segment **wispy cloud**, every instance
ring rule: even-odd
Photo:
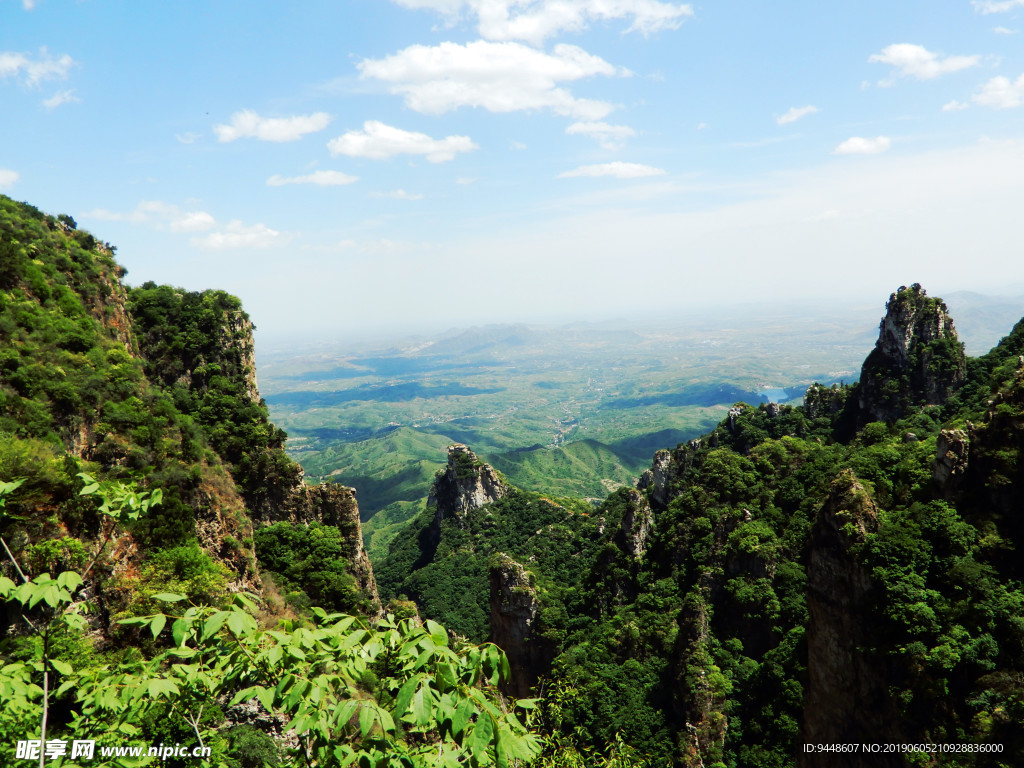
[[[362,76],[391,84],[392,92],[403,96],[407,106],[421,113],[440,114],[463,107],[481,107],[496,114],[523,110],[550,109],[556,113],[581,120],[600,120],[614,109],[614,105],[602,101],[578,98],[559,84],[596,76],[629,75],[628,71],[618,68],[576,46],[561,44],[548,53],[514,42],[475,41],[464,45],[448,42],[434,46],[414,45],[382,59],[367,59],[357,64]]]
[[[888,64],[894,67],[897,75],[924,80],[976,66],[980,63],[981,55],[959,56],[950,56],[943,58],[919,45],[903,43],[886,46],[880,53],[869,56],[868,62]]]
[[[0,190],[10,189],[19,180],[20,176],[16,171],[0,168]]]
[[[972,4],[977,12],[984,14],[1004,13],[1019,7],[1024,7],[1024,0],[972,0]]]
[[[994,77],[984,84],[979,91],[972,97],[973,101],[979,104],[1000,109],[1017,107],[1024,104],[1024,73],[1014,81],[1004,76]]]
[[[64,90],[56,93],[50,98],[43,101],[43,106],[50,110],[52,110],[64,104],[71,103],[76,103],[81,101],[80,97],[75,96],[73,90]]]
[[[478,148],[469,137],[454,135],[439,140],[422,133],[406,131],[377,121],[366,121],[361,131],[350,131],[330,141],[327,146],[333,156],[342,155],[375,159],[386,159],[400,154],[423,155],[431,163],[439,163],[453,160],[457,153],[471,151]]]
[[[359,177],[346,174],[339,171],[327,170],[321,170],[310,174],[291,177],[284,177],[276,174],[270,177],[266,182],[268,186],[280,186],[294,184],[311,184],[319,186],[339,186],[351,184],[359,180]]]
[[[667,3],[656,0],[522,0],[393,0],[398,4],[408,8],[433,10],[445,16],[449,23],[454,24],[466,15],[476,17],[478,31],[482,37],[491,40],[522,40],[538,46],[548,38],[562,32],[576,32],[584,30],[590,21],[632,19],[631,25],[624,31],[647,35],[663,30],[676,29],[687,19],[693,16],[693,8],[688,4]]]
[[[224,225],[219,225],[214,216],[203,210],[184,210],[176,205],[160,201],[142,201],[134,210],[127,212],[116,212],[98,208],[81,215],[85,219],[126,222],[150,225],[159,230],[186,234],[207,233],[190,238],[190,243],[197,247],[214,250],[222,250],[240,248],[264,248],[280,243],[285,239],[281,233],[261,223],[246,225],[239,220],[232,220]]]
[[[581,135],[588,136],[596,140],[603,148],[611,150],[621,149],[625,144],[626,139],[636,137],[636,132],[633,128],[623,125],[613,125],[603,122],[576,122],[566,128],[566,133],[570,135]]]
[[[201,134],[194,132],[187,132],[182,134],[175,134],[175,139],[182,144],[192,144],[199,140],[202,136]]]
[[[280,118],[265,118],[250,110],[243,110],[232,114],[231,124],[221,124],[213,126],[219,142],[231,142],[241,138],[254,138],[265,141],[278,142],[288,142],[297,140],[308,134],[323,130],[331,121],[331,116],[324,112]]]
[[[176,232],[194,232],[208,230],[216,226],[216,222],[212,214],[199,210],[183,210],[179,206],[155,200],[141,201],[134,210],[127,212],[117,212],[99,208],[82,214],[83,218],[90,218],[103,221],[127,222],[152,225],[158,229]]]
[[[951,111],[960,111],[969,108],[969,104],[953,99],[942,106],[942,111],[950,112]]]
[[[641,164],[616,161],[610,163],[581,166],[573,170],[560,173],[558,178],[593,177],[609,176],[621,179],[641,178],[662,175],[667,172],[663,169]]]
[[[812,105],[808,105],[801,107],[792,107],[787,112],[782,115],[777,117],[776,121],[778,125],[783,125],[792,123],[808,115],[816,113],[819,111],[817,107]]]
[[[375,191],[370,193],[371,197],[380,198],[386,198],[400,200],[416,201],[424,199],[423,193],[410,193],[402,189],[395,190],[384,192]]]
[[[0,78],[4,79],[11,78],[20,79],[25,85],[34,87],[45,80],[66,78],[76,63],[68,53],[54,58],[44,46],[36,57],[18,52],[0,52]]]
[[[996,34],[1003,35],[1013,35],[1018,34],[1018,30],[1016,30],[1001,26],[996,26],[998,27],[994,27],[992,31]]]
[[[879,136],[873,139],[861,137],[852,137],[842,142],[833,150],[833,154],[842,155],[869,155],[878,154],[887,151],[891,146],[891,139],[885,136]]]

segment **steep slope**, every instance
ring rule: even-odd
[[[29,478],[9,503],[2,531],[20,559],[50,569],[66,566],[71,554],[96,548],[101,520],[77,498],[82,470],[103,479],[134,480],[163,491],[163,503],[152,508],[98,560],[95,589],[108,616],[136,597],[142,579],[159,580],[162,567],[206,570],[225,589],[260,590],[253,541],[253,518],[265,523],[279,519],[331,521],[353,539],[350,551],[353,571],[371,606],[378,605],[368,560],[363,552],[355,498],[348,489],[306,489],[300,469],[282,453],[283,434],[271,424],[256,387],[251,323],[236,299],[221,292],[194,293],[150,284],[129,291],[120,283],[124,272],[113,259],[113,247],[78,229],[71,217],[52,218],[30,206],[0,198],[0,479]]]
[[[1022,542],[1018,511],[1024,502],[1021,456],[1023,323],[984,359],[965,360],[943,304],[914,285],[891,296],[877,345],[864,367],[868,381],[854,388],[814,386],[802,408],[737,404],[715,431],[670,451],[660,451],[639,483],[644,502],[615,494],[598,513],[610,521],[589,574],[577,614],[569,614],[553,666],[559,728],[568,747],[593,756],[619,737],[656,764],[745,766],[1010,765],[1024,761],[1024,627],[1020,561],[1013,553]],[[809,754],[798,747],[808,743],[970,743],[973,755]]]
[[[943,404],[964,383],[966,362],[964,351],[944,302],[928,296],[918,283],[910,287],[902,287],[890,296],[875,347],[864,362],[856,394],[856,423],[858,428],[872,421],[892,421],[907,415],[914,407]]]
[[[388,557],[376,569],[383,598],[404,597],[414,600],[423,615],[446,623],[451,629],[472,640],[517,638],[515,643],[541,643],[542,628],[539,613],[559,611],[566,589],[578,583],[584,572],[574,564],[590,559],[604,522],[591,514],[592,506],[579,500],[553,498],[517,489],[463,444],[449,446],[447,464],[436,476],[426,508],[392,544]],[[520,678],[536,680],[538,672],[534,664],[519,662]]]

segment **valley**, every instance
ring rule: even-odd
[[[809,383],[852,382],[877,333],[878,307],[858,305],[781,307],[768,304],[762,307],[723,307],[722,317],[694,313],[666,317],[546,326],[519,324],[456,329],[440,335],[363,343],[293,341],[257,349],[260,388],[275,423],[288,433],[287,451],[314,481],[331,480],[357,489],[367,547],[374,562],[383,558],[398,531],[423,507],[434,474],[443,466],[447,444],[464,443],[520,487],[600,501],[617,488],[634,484],[656,450],[673,447],[710,430],[736,401],[798,403]],[[949,301],[969,350],[986,351],[1019,316],[1024,300],[954,293]]]

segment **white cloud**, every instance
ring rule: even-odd
[[[222,228],[202,237],[193,238],[191,241],[193,245],[214,250],[224,250],[240,248],[265,248],[270,247],[280,242],[281,233],[268,227],[261,223],[249,226],[244,225],[240,220],[232,220]]]
[[[621,125],[612,125],[602,122],[576,122],[566,128],[566,133],[570,135],[582,135],[589,136],[597,141],[603,148],[611,150],[621,149],[625,145],[625,140],[636,136],[636,131],[629,126]]]
[[[610,176],[621,179],[641,178],[666,174],[665,170],[641,164],[616,161],[603,164],[587,165],[559,174],[559,178],[592,177]]]
[[[881,53],[870,56],[868,61],[888,64],[896,68],[898,75],[924,80],[979,65],[981,59],[980,55],[962,56],[949,56],[941,59],[938,54],[929,51],[922,46],[908,43],[888,45]]]
[[[321,186],[339,186],[351,184],[358,181],[359,177],[346,174],[339,171],[327,170],[322,170],[306,175],[291,177],[284,177],[276,174],[270,177],[266,183],[270,186],[281,186],[291,184],[311,184]]]
[[[411,193],[407,192],[403,189],[399,189],[387,192],[370,192],[371,196],[377,198],[387,198],[401,200],[407,200],[414,201],[424,199],[424,195],[420,193]]]
[[[582,120],[600,120],[615,108],[607,102],[577,98],[558,84],[595,76],[629,75],[628,70],[620,69],[576,46],[559,43],[548,53],[514,42],[473,41],[463,46],[449,41],[436,46],[414,45],[385,58],[364,60],[357,64],[362,76],[390,83],[392,92],[403,95],[407,106],[421,113],[440,114],[463,107],[481,107],[496,114],[522,110],[550,109],[558,114]]]
[[[445,16],[450,23],[455,23],[464,15],[476,16],[479,35],[490,40],[523,40],[539,47],[547,38],[564,31],[577,32],[586,28],[589,22],[625,19],[633,19],[626,32],[637,31],[645,35],[667,29],[675,29],[694,14],[691,5],[660,2],[656,0],[394,0],[398,4],[408,8],[433,10]]]
[[[812,105],[808,105],[803,107],[792,107],[784,114],[776,118],[777,125],[783,125],[792,123],[807,115],[819,112],[818,108]]]
[[[513,141],[510,145],[510,149],[514,151],[522,151],[528,148],[526,144],[522,142],[518,141]]]
[[[969,103],[961,102],[955,99],[953,99],[942,106],[942,111],[960,111],[969,108]]]
[[[0,190],[10,189],[20,178],[19,174],[15,171],[7,169],[0,168]]]
[[[999,26],[992,29],[995,34],[1004,35],[1013,35],[1018,33],[1018,30],[1010,29],[1006,27]]]
[[[1001,109],[1021,106],[1024,102],[1024,73],[1011,83],[1009,78],[1002,76],[994,77],[982,86],[980,91],[972,97],[973,101],[982,105]]]
[[[67,103],[75,103],[82,100],[74,95],[74,90],[64,90],[56,93],[50,98],[43,101],[43,106],[50,110]]]
[[[841,143],[833,150],[833,154],[845,155],[848,154],[862,154],[866,155],[883,153],[891,147],[891,140],[885,136],[879,136],[873,139],[860,137],[853,137]]]
[[[230,125],[215,125],[214,130],[220,142],[230,142],[240,138],[250,137],[265,141],[282,142],[294,141],[309,133],[317,132],[326,128],[332,119],[329,114],[321,112],[308,115],[301,115],[283,118],[264,118],[249,109],[233,113]]]
[[[469,185],[479,181],[479,178],[473,177],[458,177],[455,182],[460,185]]]
[[[972,4],[979,13],[987,14],[1006,12],[1018,7],[1024,7],[1024,0],[972,0]]]
[[[198,210],[186,211],[175,205],[157,201],[141,201],[134,210],[126,213],[109,211],[105,209],[96,209],[82,214],[83,218],[90,218],[102,221],[111,221],[150,224],[161,230],[167,230],[175,232],[195,232],[209,230],[217,225],[213,216],[207,212]]]
[[[479,148],[466,136],[449,136],[440,140],[434,139],[424,133],[411,132],[396,128],[377,121],[366,121],[362,131],[351,131],[330,141],[327,146],[332,156],[342,155],[375,159],[386,159],[399,154],[423,155],[432,163],[452,161],[457,153],[470,151]]]
[[[183,134],[175,134],[175,139],[182,144],[193,144],[203,136],[201,134],[194,132],[187,132]]]
[[[37,86],[41,81],[51,79],[63,79],[67,77],[71,69],[76,63],[70,55],[65,54],[56,58],[50,55],[47,49],[43,46],[40,50],[38,58],[32,58],[22,53],[12,52],[0,52],[0,78],[20,78],[27,86]]]
[[[28,11],[30,11],[34,9],[37,0],[23,0],[23,8]]]

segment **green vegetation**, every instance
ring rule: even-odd
[[[238,299],[221,291],[189,292],[148,282],[130,292],[127,305],[145,362],[144,369],[149,380],[161,384],[180,412],[187,414],[200,425],[211,447],[227,463],[250,509],[265,507],[279,488],[295,484],[298,467],[283,454],[285,433],[272,424],[255,388],[255,375],[251,337],[252,326]]]
[[[256,553],[265,573],[269,573],[288,594],[289,601],[303,610],[315,605],[336,612],[369,613],[369,601],[352,575],[349,557],[349,544],[338,528],[314,522],[307,525],[279,522],[258,529],[255,534]]]
[[[413,599],[424,613],[445,623],[449,628],[474,642],[483,642],[490,634],[488,573],[492,556],[500,551],[523,563],[527,561],[539,587],[564,601],[583,575],[576,564],[591,557],[599,535],[600,521],[592,515],[593,508],[583,501],[543,496],[514,489],[507,496],[463,518],[451,517],[435,523],[436,508],[425,510],[394,543],[387,558],[375,569],[382,600],[397,596]]]
[[[253,385],[250,322],[233,296],[152,285],[124,291],[111,249],[64,216],[54,218],[0,196],[0,712],[5,751],[27,738],[208,745],[216,766],[454,766],[790,768],[802,739],[986,745],[1003,751],[907,755],[906,764],[992,768],[1024,764],[1024,460],[1024,320],[991,353],[962,362],[959,341],[926,325],[942,305],[915,287],[896,295],[891,311],[918,312],[906,367],[869,356],[864,382],[839,385],[863,347],[824,341],[829,328],[806,330],[815,351],[798,358],[762,324],[758,352],[723,378],[718,368],[741,351],[742,328],[655,337],[580,332],[567,344],[535,329],[479,329],[412,349],[349,356],[270,377],[307,469],[358,487],[387,616],[361,619],[377,606],[355,565],[357,525],[277,521],[326,518],[338,488],[295,494],[299,474]],[[802,406],[731,403],[816,376],[822,380]],[[455,451],[436,507],[422,504],[447,443],[470,443],[480,456]],[[159,758],[96,757],[92,765],[157,765]],[[892,413],[866,420],[872,386]],[[539,678],[536,700],[514,702],[500,693],[525,690]],[[632,486],[654,448],[677,445],[658,454],[636,491]],[[495,483],[485,461],[528,491]],[[68,755],[45,763],[72,768]]]
[[[776,323],[753,318],[728,329],[706,319],[673,329],[658,328],[641,333],[583,327],[556,332],[540,328],[505,326],[481,328],[405,348],[368,353],[327,352],[305,360],[292,353],[266,357],[260,382],[275,420],[291,434],[287,449],[311,478],[327,478],[358,489],[368,550],[375,565],[382,562],[395,535],[423,506],[433,473],[443,463],[445,446],[457,441],[471,446],[483,460],[500,469],[516,485],[561,495],[600,499],[620,485],[633,485],[657,449],[695,437],[713,427],[737,398],[758,401],[765,386],[789,387],[789,397],[798,397],[809,382],[850,376],[870,344],[844,328],[832,328],[836,336],[823,343],[819,325],[801,336],[803,355],[794,356],[792,336],[783,344]],[[730,360],[730,378],[722,378],[722,362]]]
[[[634,764],[791,766],[806,718],[810,667],[828,662],[810,653],[807,637],[813,614],[822,633],[830,615],[811,599],[824,586],[809,581],[809,561],[822,557],[870,585],[861,603],[850,596],[853,653],[887,697],[892,732],[864,734],[877,741],[897,737],[940,743],[1001,744],[1004,752],[945,758],[942,764],[1009,766],[1024,760],[1024,591],[1020,561],[1014,554],[1024,532],[1019,520],[1024,383],[1019,363],[1023,323],[994,352],[967,368],[985,380],[968,379],[958,396],[980,409],[923,408],[894,423],[870,423],[846,444],[832,439],[843,412],[811,419],[801,408],[738,406],[714,432],[671,453],[661,492],[669,503],[651,502],[655,508],[650,536],[639,556],[626,544],[618,521],[638,512],[632,492],[620,491],[580,520],[601,520],[601,527],[575,527],[571,517],[540,521],[530,509],[537,497],[514,495],[444,522],[433,536],[429,509],[393,547],[380,572],[381,583],[412,596],[427,616],[443,616],[476,639],[487,639],[486,553],[507,550],[528,564],[541,606],[534,637],[555,647],[541,710],[542,721],[564,753],[608,760],[609,744],[627,745]],[[950,486],[933,478],[937,442],[952,417],[952,426],[972,421],[971,470]],[[841,488],[853,482],[859,507],[833,508]],[[845,545],[825,544],[833,513],[847,541]],[[562,526],[571,550],[556,551],[547,530]],[[830,697],[841,701],[849,692],[831,690]]]

